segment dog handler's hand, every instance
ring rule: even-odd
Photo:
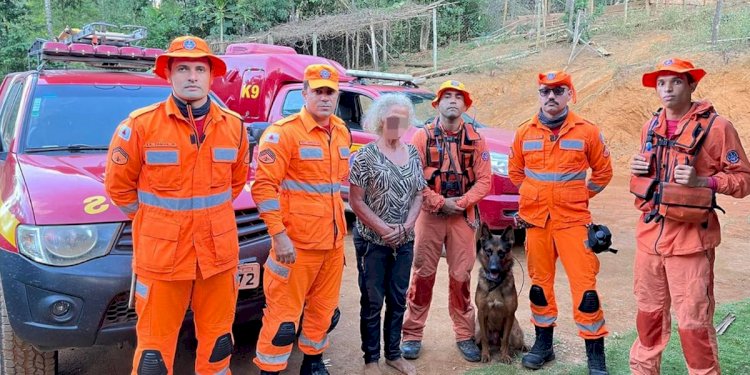
[[[691,187],[704,187],[708,186],[708,179],[704,177],[697,176],[695,169],[689,165],[677,165],[674,171],[674,178],[676,183],[684,185]]]
[[[286,233],[286,231],[273,235],[272,240],[273,249],[276,255],[276,260],[283,264],[291,264],[295,263],[296,259],[296,253],[293,245],[290,239]]]
[[[644,156],[640,154],[635,154],[631,160],[630,166],[631,168],[631,173],[635,175],[648,174],[649,170],[649,164]]]
[[[458,206],[457,206],[456,202],[459,198],[457,197],[453,197],[455,198],[446,198],[443,206],[441,209],[441,211],[449,215],[453,215],[462,213],[465,209]]]

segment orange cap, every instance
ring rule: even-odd
[[[577,98],[577,94],[572,82],[572,78],[567,72],[563,71],[552,71],[544,73],[538,73],[538,85],[545,85],[549,87],[566,86],[571,90],[572,94],[572,102],[576,104]]]
[[[167,52],[157,57],[154,69],[154,73],[161,78],[167,79],[167,72],[169,59],[178,57],[187,58],[208,58],[211,64],[211,69],[212,77],[223,76],[226,72],[226,65],[223,60],[214,55],[210,49],[206,41],[200,38],[192,36],[182,36],[174,39],[170,44]]]
[[[642,86],[656,88],[656,82],[659,76],[666,72],[683,73],[690,75],[697,84],[706,74],[705,70],[697,68],[689,61],[676,58],[671,58],[659,63],[654,71],[644,74],[642,78]]]
[[[449,90],[453,90],[461,92],[464,98],[464,103],[467,110],[470,108],[473,102],[471,98],[470,94],[466,89],[464,84],[458,81],[452,80],[447,80],[441,84],[439,88],[436,96],[432,102],[432,106],[436,109],[442,96],[445,91]]]
[[[339,87],[338,83],[339,79],[339,72],[333,67],[326,64],[315,64],[307,66],[304,72],[304,80],[308,82],[310,88],[315,89],[322,87],[327,87],[332,89],[338,91]]]

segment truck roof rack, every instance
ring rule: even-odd
[[[417,88],[417,85],[425,82],[425,78],[416,78],[408,74],[401,74],[378,72],[374,71],[354,70],[349,69],[346,73],[350,76],[355,77],[358,82],[362,84],[366,84],[365,79],[370,79],[380,81],[385,81],[384,84],[393,84],[393,82],[401,82],[399,84],[405,86]]]
[[[119,26],[102,22],[97,22],[84,25],[81,29],[66,27],[55,40],[36,39],[27,53],[29,57],[37,60],[38,70],[43,69],[45,63],[50,61],[71,62],[81,62],[91,66],[109,69],[146,69],[152,67],[156,58],[163,53],[162,49],[140,47],[136,45],[148,35],[146,27],[131,25]]]

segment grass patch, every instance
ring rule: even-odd
[[[748,354],[750,350],[750,299],[718,306],[715,316],[715,325],[728,313],[734,313],[737,317],[735,321],[723,335],[718,337],[720,363],[723,373],[730,374],[750,374],[750,358]],[[628,362],[630,347],[636,338],[636,332],[633,330],[623,335],[606,338],[607,363],[610,374],[615,375],[623,375],[630,374]],[[673,321],[672,337],[662,359],[662,375],[668,375],[687,374],[675,321]],[[497,364],[466,372],[471,375],[510,374],[529,374],[529,371],[521,368],[520,359],[516,359],[513,365]],[[560,363],[555,363],[533,374],[538,375],[568,374],[575,375],[588,373],[585,365],[575,365]]]

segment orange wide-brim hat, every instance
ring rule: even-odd
[[[154,74],[164,79],[168,79],[167,75],[168,65],[170,58],[193,58],[195,59],[206,58],[210,61],[212,77],[223,76],[226,72],[226,63],[222,60],[212,53],[206,41],[200,38],[192,36],[182,36],[173,40],[165,53],[157,57],[154,69]]]
[[[572,103],[576,103],[577,99],[577,93],[572,82],[572,77],[567,72],[561,71],[551,71],[544,73],[539,73],[537,79],[538,85],[545,85],[549,87],[566,86],[571,90],[572,94]]]
[[[464,84],[458,81],[453,80],[449,80],[442,83],[439,88],[437,92],[437,96],[433,99],[432,104],[433,108],[437,108],[437,107],[444,92],[448,90],[454,90],[462,93],[464,99],[464,103],[467,110],[470,108],[473,102],[470,94],[466,89]]]
[[[654,71],[646,73],[642,76],[642,84],[646,87],[655,88],[658,77],[665,74],[674,73],[683,73],[691,76],[695,83],[697,83],[707,74],[705,70],[695,67],[692,62],[676,58],[671,58],[657,64],[656,68]]]

